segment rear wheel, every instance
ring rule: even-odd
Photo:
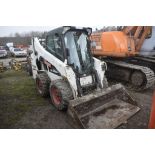
[[[45,73],[41,73],[37,75],[36,82],[37,89],[39,93],[42,97],[46,97],[49,96],[49,88],[50,80],[47,74]]]
[[[69,100],[73,99],[72,91],[69,85],[66,81],[62,80],[55,80],[57,81],[53,81],[50,86],[50,91],[49,89],[51,100],[52,102],[57,109],[63,111],[61,110],[66,110],[68,105]]]

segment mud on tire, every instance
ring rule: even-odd
[[[57,81],[52,81],[50,87],[49,91],[50,93],[51,100],[54,105],[58,110],[62,111],[67,110],[69,100],[73,99],[73,96],[72,91],[70,87],[70,86],[67,81],[63,80],[55,80]]]
[[[48,97],[49,95],[49,90],[50,80],[47,74],[45,73],[41,73],[37,75],[36,79],[36,83],[37,89],[39,93],[42,97]]]

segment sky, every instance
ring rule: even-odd
[[[22,33],[34,31],[40,31],[44,32],[45,31],[49,31],[55,28],[60,27],[58,26],[0,26],[0,37],[3,37],[12,35],[16,33],[16,32],[18,33]],[[95,29],[97,27],[97,28],[101,28],[104,26],[96,26],[95,28],[94,26],[91,28]]]
[[[48,26],[0,26],[0,37],[9,36],[11,33],[12,35],[15,34],[16,32],[20,33],[23,33],[33,31],[48,31],[53,29],[56,27]]]

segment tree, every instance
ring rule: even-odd
[[[17,31],[15,34],[15,37],[21,37],[19,33]]]

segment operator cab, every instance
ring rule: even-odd
[[[79,28],[67,26],[63,26],[65,27],[61,27],[49,32],[46,39],[46,47],[47,51],[48,51],[60,60],[64,62],[66,60],[67,60],[67,64],[72,67],[75,72],[79,74],[86,74],[91,70],[93,69],[93,59],[91,55],[91,53],[90,42],[89,37],[92,31],[92,29],[90,28]]]

